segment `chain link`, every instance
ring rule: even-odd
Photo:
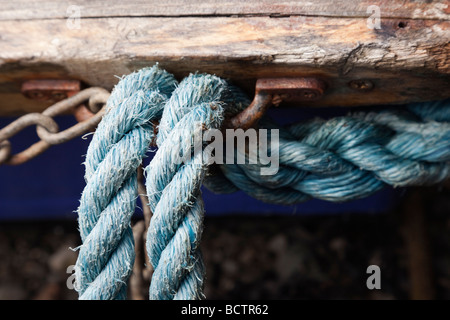
[[[53,145],[60,144],[82,135],[94,129],[101,120],[105,112],[105,106],[110,93],[102,88],[94,87],[80,91],[80,92],[49,107],[41,113],[29,113],[19,118],[0,130],[0,164],[17,165],[24,163],[40,154]],[[96,114],[91,117],[63,131],[59,131],[59,127],[52,117],[66,113],[86,101],[88,101],[89,110]],[[31,125],[36,125],[36,130],[37,134],[41,140],[33,144],[25,150],[16,154],[11,154],[11,143],[7,140]]]

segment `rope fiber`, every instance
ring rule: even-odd
[[[227,193],[242,190],[254,198],[270,203],[291,204],[306,201],[312,197],[337,202],[366,197],[388,185],[396,187],[437,184],[450,177],[450,101],[427,102],[377,112],[357,113],[328,120],[318,119],[281,128],[266,117],[259,122],[259,128],[279,129],[279,171],[272,175],[261,175],[262,161],[252,164],[217,164],[211,165],[198,159],[203,153],[192,153],[191,146],[195,135],[210,129],[221,129],[224,119],[244,109],[250,102],[243,92],[218,77],[205,74],[192,74],[178,83],[173,76],[156,65],[131,74],[121,79],[114,89],[107,103],[107,110],[95,133],[87,151],[85,165],[86,186],[81,196],[78,221],[82,242],[75,270],[77,291],[80,299],[125,299],[128,281],[134,261],[134,245],[130,222],[135,209],[137,194],[137,171],[152,141],[156,140],[158,150],[150,163],[145,169],[147,194],[153,214],[147,236],[147,251],[154,270],[149,293],[150,299],[202,299],[205,270],[199,245],[203,228],[204,207],[200,188],[203,184],[215,193]],[[155,121],[159,121],[158,133],[155,138]],[[201,149],[207,146],[202,142]]]

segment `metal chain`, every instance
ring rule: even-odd
[[[0,130],[0,164],[17,165],[24,163],[42,153],[53,145],[60,144],[82,135],[94,129],[101,120],[105,112],[106,104],[110,94],[107,90],[97,87],[93,87],[80,91],[80,92],[49,107],[41,113],[29,113],[19,118]],[[83,102],[88,101],[89,110],[95,113],[93,116],[63,131],[59,132],[59,128],[53,117],[67,112],[83,103]],[[11,143],[7,140],[27,127],[35,125],[37,134],[41,140],[33,144],[25,150],[16,154],[11,154]]]

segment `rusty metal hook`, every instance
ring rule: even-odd
[[[258,121],[266,112],[271,105],[277,106],[283,101],[295,102],[302,101],[312,101],[320,99],[324,94],[326,87],[325,82],[317,78],[311,77],[304,77],[300,78],[268,78],[258,79],[255,86],[255,97],[249,106],[244,110],[224,123],[226,128],[241,128],[245,131],[255,125]]]

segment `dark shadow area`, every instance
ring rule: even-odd
[[[202,250],[207,270],[205,293],[208,299],[408,299],[410,294],[410,279],[408,265],[408,253],[401,231],[403,222],[399,207],[386,214],[353,214],[294,216],[260,216],[231,215],[206,218],[202,242]],[[0,227],[0,299],[77,299],[76,291],[67,289],[67,281],[72,273],[66,269],[75,262],[77,253],[69,250],[80,244],[76,220],[48,221],[1,222]],[[423,204],[426,209],[426,227],[429,235],[431,263],[433,272],[433,286],[436,290],[436,299],[450,299],[450,218],[449,214],[450,198],[448,190],[433,188],[423,196]],[[373,264],[381,267],[381,290],[370,290],[366,287],[367,267]]]

